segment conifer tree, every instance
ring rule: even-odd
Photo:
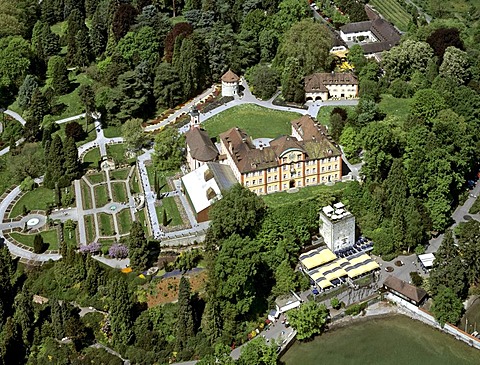
[[[190,284],[186,277],[182,276],[179,286],[178,306],[177,319],[177,323],[176,342],[177,350],[182,351],[180,350],[186,349],[189,338],[192,338],[195,334],[193,315],[193,310],[192,303],[191,299],[192,295]]]
[[[49,83],[57,95],[61,95],[67,93],[69,89],[68,70],[64,58],[59,56],[54,56],[49,59],[48,64],[47,75],[49,79],[48,83]]]
[[[130,262],[131,266],[134,270],[141,271],[148,269],[148,245],[143,228],[140,222],[134,221],[130,230],[129,243],[129,250]]]
[[[64,149],[65,159],[64,166],[66,175],[70,181],[74,180],[78,177],[80,170],[80,162],[78,158],[78,151],[74,140],[72,137],[68,137],[65,142]]]
[[[46,163],[47,167],[44,179],[44,185],[52,190],[55,186],[55,183],[59,183],[65,174],[64,163],[64,155],[63,144],[61,138],[57,135],[55,135],[48,151],[48,155],[46,159]],[[61,186],[63,184],[58,184]]]

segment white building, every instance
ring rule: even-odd
[[[320,227],[319,232],[324,239],[325,243],[330,250],[334,252],[351,246],[355,243],[355,217],[349,212],[345,208],[344,204],[340,203],[336,203],[333,207],[329,206],[323,207],[320,213]]]
[[[305,80],[305,101],[313,101],[320,100],[325,101],[332,98],[339,99],[350,99],[358,97],[358,79],[351,73],[338,73],[333,72],[329,73],[315,73],[306,77]]]
[[[222,97],[232,97],[238,94],[239,84],[240,79],[239,76],[229,69],[221,78],[222,86]]]

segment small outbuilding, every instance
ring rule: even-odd
[[[229,69],[221,78],[222,86],[222,97],[232,97],[239,94],[238,93],[240,77],[234,73],[234,72]]]
[[[426,253],[428,254],[424,254],[418,255],[418,259],[420,263],[420,264],[425,271],[429,271],[433,266],[433,263],[435,259],[435,257],[433,253]]]
[[[428,296],[427,292],[421,288],[419,288],[404,281],[395,277],[390,275],[384,282],[383,287],[384,289],[401,298],[419,307],[425,300]]]
[[[300,297],[295,293],[292,290],[291,294],[283,295],[279,297],[275,300],[276,309],[277,313],[284,313],[292,309],[298,308],[301,305],[302,301]]]

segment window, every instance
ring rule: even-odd
[[[323,165],[321,170],[323,174],[323,171],[324,173],[325,168]]]
[[[287,188],[287,184],[283,184],[283,189],[286,189]]]
[[[287,163],[287,157],[283,157],[282,160],[283,163]]]
[[[262,184],[263,183],[263,179],[259,179],[259,184]]]
[[[262,195],[263,191],[263,188],[260,188],[259,190],[259,194],[260,192]]]
[[[300,186],[298,187],[302,186],[302,182],[300,181],[298,181],[297,186]]]
[[[268,192],[270,192],[272,187],[270,186],[268,186]]]
[[[309,174],[310,173],[310,169],[307,168],[306,170],[306,174]]]
[[[296,164],[297,168],[300,168],[301,164],[299,163]]]
[[[312,171],[314,173],[316,173],[316,168],[313,168]]]
[[[298,160],[301,160],[302,156],[301,154],[298,154],[297,157]]]
[[[287,179],[287,175],[285,174],[283,174],[283,179]]]
[[[335,164],[334,168],[335,170],[338,169],[338,164]]]
[[[313,179],[312,177],[312,179],[313,184],[316,180],[315,176]]]
[[[301,175],[301,171],[298,171],[297,173],[297,177],[300,177]]]
[[[274,187],[274,191],[277,191],[278,190],[278,186],[276,184]]]
[[[332,170],[331,169],[331,165],[328,166],[328,171]]]
[[[306,184],[308,184],[310,182],[308,177],[306,180]]]
[[[278,175],[275,175],[274,178],[275,181],[279,180],[278,179]]]
[[[254,180],[256,179],[252,180],[252,185],[255,185],[256,184],[256,180]]]
[[[246,185],[248,188],[249,184],[249,181],[246,181],[245,183],[245,187]]]
[[[267,181],[267,182],[271,182],[271,176],[268,176]]]

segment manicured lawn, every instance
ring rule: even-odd
[[[145,220],[146,222],[145,213],[145,209],[141,209],[141,210],[136,212],[137,219],[142,223],[142,226],[145,226]]]
[[[43,187],[38,187],[32,191],[28,192],[23,196],[20,199],[15,205],[10,213],[9,217],[15,217],[23,214],[23,204],[29,210],[46,210],[48,205],[54,203],[55,201],[54,191]]]
[[[132,223],[131,214],[129,209],[125,209],[123,210],[117,214],[117,221],[119,228],[120,234],[122,234],[129,233]]]
[[[371,0],[370,4],[374,6],[376,10],[380,12],[385,18],[391,22],[401,30],[403,31],[407,31],[409,22],[411,20],[411,16],[397,0]]]
[[[402,123],[406,121],[410,111],[409,111],[411,100],[412,99],[396,98],[389,94],[382,94],[382,99],[379,104],[379,109],[389,117],[396,117]]]
[[[82,195],[83,209],[91,209],[92,207],[91,190],[89,186],[83,181],[82,179],[80,183],[81,185]]]
[[[77,247],[77,239],[76,235],[77,229],[70,231],[63,228],[64,240],[66,243],[68,247]]]
[[[165,209],[167,213],[167,219],[171,221],[168,227],[182,225],[183,221],[181,217],[176,203],[173,197],[168,197],[161,200],[162,204],[160,207],[157,207],[157,214],[160,224],[162,224],[163,216],[163,209]]]
[[[118,170],[114,170],[109,172],[111,180],[126,180],[128,176],[130,169],[120,169]]]
[[[317,114],[316,118],[319,123],[328,127],[330,127],[330,114],[333,109],[338,106],[322,106],[319,110],[318,114]],[[349,115],[354,112],[355,108],[355,106],[339,106],[342,108],[346,110],[348,114]]]
[[[229,109],[207,120],[203,125],[211,137],[216,137],[220,134],[234,127],[238,127],[244,129],[248,134],[254,138],[275,138],[282,135],[289,135],[291,132],[291,126],[290,122],[301,117],[300,113],[279,111],[269,109],[252,104],[246,104],[237,106]]]
[[[128,159],[125,155],[125,145],[123,144],[115,144],[111,145],[107,145],[107,155],[113,159],[115,161],[119,163],[128,163],[135,160],[134,158],[132,159]]]
[[[99,172],[101,173],[90,174],[86,175],[87,179],[93,184],[96,184],[107,181],[106,180],[106,178],[104,172]]]
[[[101,157],[99,148],[94,148],[87,152],[84,156],[83,161],[84,163],[89,165],[89,167],[93,168],[97,168]]]
[[[141,192],[140,191],[140,188],[137,175],[138,174],[134,173],[133,174],[129,182],[130,184],[130,190],[132,194]]]
[[[346,185],[348,183],[343,183],[339,182],[334,184],[333,186],[322,185],[312,186],[300,188],[298,192],[293,193],[283,192],[278,192],[263,196],[262,197],[267,205],[273,207],[279,206],[296,202],[300,201],[313,199],[317,199],[321,202],[324,198],[322,197],[329,197],[336,191],[342,190]]]
[[[98,216],[99,222],[100,227],[99,228],[101,237],[102,236],[112,236],[114,233],[114,228],[113,219],[112,215],[104,213],[100,213],[96,216]]]
[[[126,202],[127,200],[126,184],[123,182],[117,182],[113,183],[113,181],[111,184],[113,197],[113,201],[120,202]]]
[[[163,192],[171,191],[173,189],[168,185],[167,180],[167,178],[175,175],[177,171],[167,171],[165,172],[157,172],[157,176],[159,180],[159,185],[160,187],[164,185],[166,186],[162,189],[162,193]],[[154,189],[154,185],[155,171],[154,165],[148,165],[150,166],[146,166],[147,172],[147,173],[152,190]]]
[[[108,127],[103,129],[104,135],[107,139],[108,138],[118,137],[122,135],[121,128],[120,126],[108,126]]]
[[[94,192],[96,204],[96,207],[102,207],[108,203],[109,199],[107,187],[106,185],[98,185],[94,187]]]
[[[87,243],[90,243],[94,241],[95,237],[95,227],[93,215],[88,215],[84,216],[85,227],[86,233]]]
[[[50,230],[44,231],[40,233],[45,243],[49,243],[48,250],[58,250],[58,235],[56,229],[52,229]],[[17,232],[12,232],[11,235],[12,238],[25,245],[33,248],[33,245],[35,234],[25,234]]]
[[[480,213],[480,198],[476,198],[476,199],[469,211],[470,214],[476,214]]]

